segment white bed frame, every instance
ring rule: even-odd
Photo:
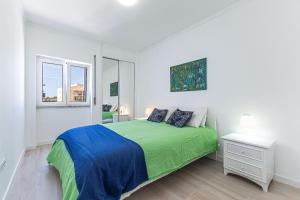
[[[129,197],[132,194],[138,190],[142,188],[147,185],[148,185],[153,182],[164,177],[177,171],[176,169],[174,172],[167,173],[153,180],[147,181],[141,184],[134,189],[126,193],[122,194],[121,199],[122,200]],[[217,118],[210,115],[207,115],[206,127],[207,126],[215,129],[218,135],[217,121]],[[189,162],[180,168],[180,169],[184,167],[201,158],[203,158],[203,156],[202,156],[195,159],[190,162]],[[214,160],[218,161],[218,151],[216,151],[215,154],[215,158]],[[210,156],[209,158],[211,158]]]

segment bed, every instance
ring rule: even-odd
[[[159,123],[150,122],[146,120],[135,120],[133,121],[116,123],[103,125],[103,128],[106,128],[118,134],[123,137],[136,143],[142,148],[147,172],[147,179],[137,185],[129,191],[123,192],[120,198],[122,199],[129,196],[132,192],[145,185],[153,181],[177,170],[195,160],[205,156],[211,153],[216,152],[217,148],[217,132],[212,128],[197,128],[191,127],[177,128],[163,122]],[[74,167],[75,165],[63,140],[58,138],[54,144],[47,158],[49,164],[55,167],[59,172],[63,190],[63,199],[68,200],[79,199],[80,193],[76,180],[75,170]]]

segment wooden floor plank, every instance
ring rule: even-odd
[[[182,169],[159,180],[139,190],[130,196],[127,200],[218,200],[300,200],[300,189],[298,189],[273,181],[271,185],[268,193],[264,193],[260,187],[250,181],[234,175],[224,176],[221,163],[205,158],[203,158],[187,166]],[[46,158],[51,146],[47,145],[26,152],[11,188],[7,196],[7,200],[60,200],[62,196],[62,190],[58,172],[52,167],[47,164]]]

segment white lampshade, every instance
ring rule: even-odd
[[[132,6],[136,4],[137,4],[138,0],[118,0],[120,4],[124,5],[125,6]]]
[[[129,114],[128,110],[126,106],[121,106],[120,109],[120,114],[123,115]]]
[[[256,121],[254,117],[252,115],[248,114],[243,114],[240,120],[240,128],[244,130],[246,130],[255,129],[256,127]]]
[[[153,110],[153,108],[146,108],[145,110],[145,114],[148,118],[149,117]]]

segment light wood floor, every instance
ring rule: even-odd
[[[300,190],[277,182],[273,182],[268,193],[262,192],[261,188],[253,183],[237,176],[230,175],[226,177],[223,173],[222,165],[215,161],[205,158],[197,161],[176,172],[145,187],[135,193],[127,199],[130,200],[232,200],[230,199],[239,200],[300,200]],[[25,156],[17,173],[13,184],[6,199],[9,200],[57,200],[61,199],[62,193],[59,176],[56,170],[48,165],[46,161],[46,157],[50,149],[50,146],[44,146],[37,149],[26,152]]]

